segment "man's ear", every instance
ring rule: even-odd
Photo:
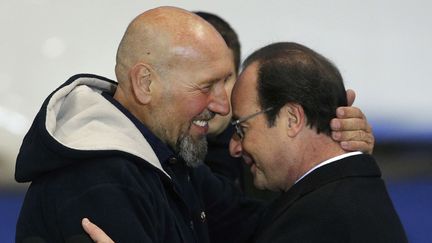
[[[155,80],[156,74],[149,64],[142,63],[138,63],[134,66],[133,66],[129,73],[130,76],[132,93],[137,101],[142,104],[148,104],[151,100],[152,94],[151,85]]]
[[[283,118],[285,122],[286,126],[287,135],[290,137],[294,137],[301,131],[305,124],[305,116],[304,111],[301,105],[294,103],[288,103],[280,110],[283,114]]]

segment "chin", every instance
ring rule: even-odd
[[[261,182],[256,180],[255,178],[254,180],[254,186],[258,189],[262,190],[266,190],[267,188],[264,183]]]

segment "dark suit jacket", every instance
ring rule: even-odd
[[[300,242],[359,242],[363,243],[376,242],[386,242],[390,243],[407,242],[406,235],[388,194],[378,166],[373,158],[368,155],[361,154],[345,158],[323,166],[312,172],[297,183],[289,190],[281,195],[270,207],[263,219],[259,229],[255,235],[255,242],[263,243]]]

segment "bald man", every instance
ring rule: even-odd
[[[245,242],[255,229],[262,207],[261,203],[243,198],[234,185],[222,178],[214,176],[202,163],[207,151],[206,136],[209,122],[216,114],[225,115],[230,111],[224,84],[233,74],[230,52],[222,38],[210,24],[192,13],[174,7],[160,7],[141,14],[129,25],[118,49],[115,71],[117,82],[96,75],[84,74],[74,76],[52,93],[43,104],[23,142],[16,164],[16,180],[20,182],[32,182],[22,207],[17,226],[16,242],[85,242],[90,240],[81,227],[81,218],[88,217],[103,229],[117,242],[196,242],[203,243],[222,238],[224,242]]]

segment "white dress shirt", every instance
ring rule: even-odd
[[[318,168],[344,158],[356,155],[362,154],[362,152],[358,151],[354,152],[351,152],[347,153],[331,158],[320,163],[308,171],[295,182],[296,183],[302,179],[310,173]]]

